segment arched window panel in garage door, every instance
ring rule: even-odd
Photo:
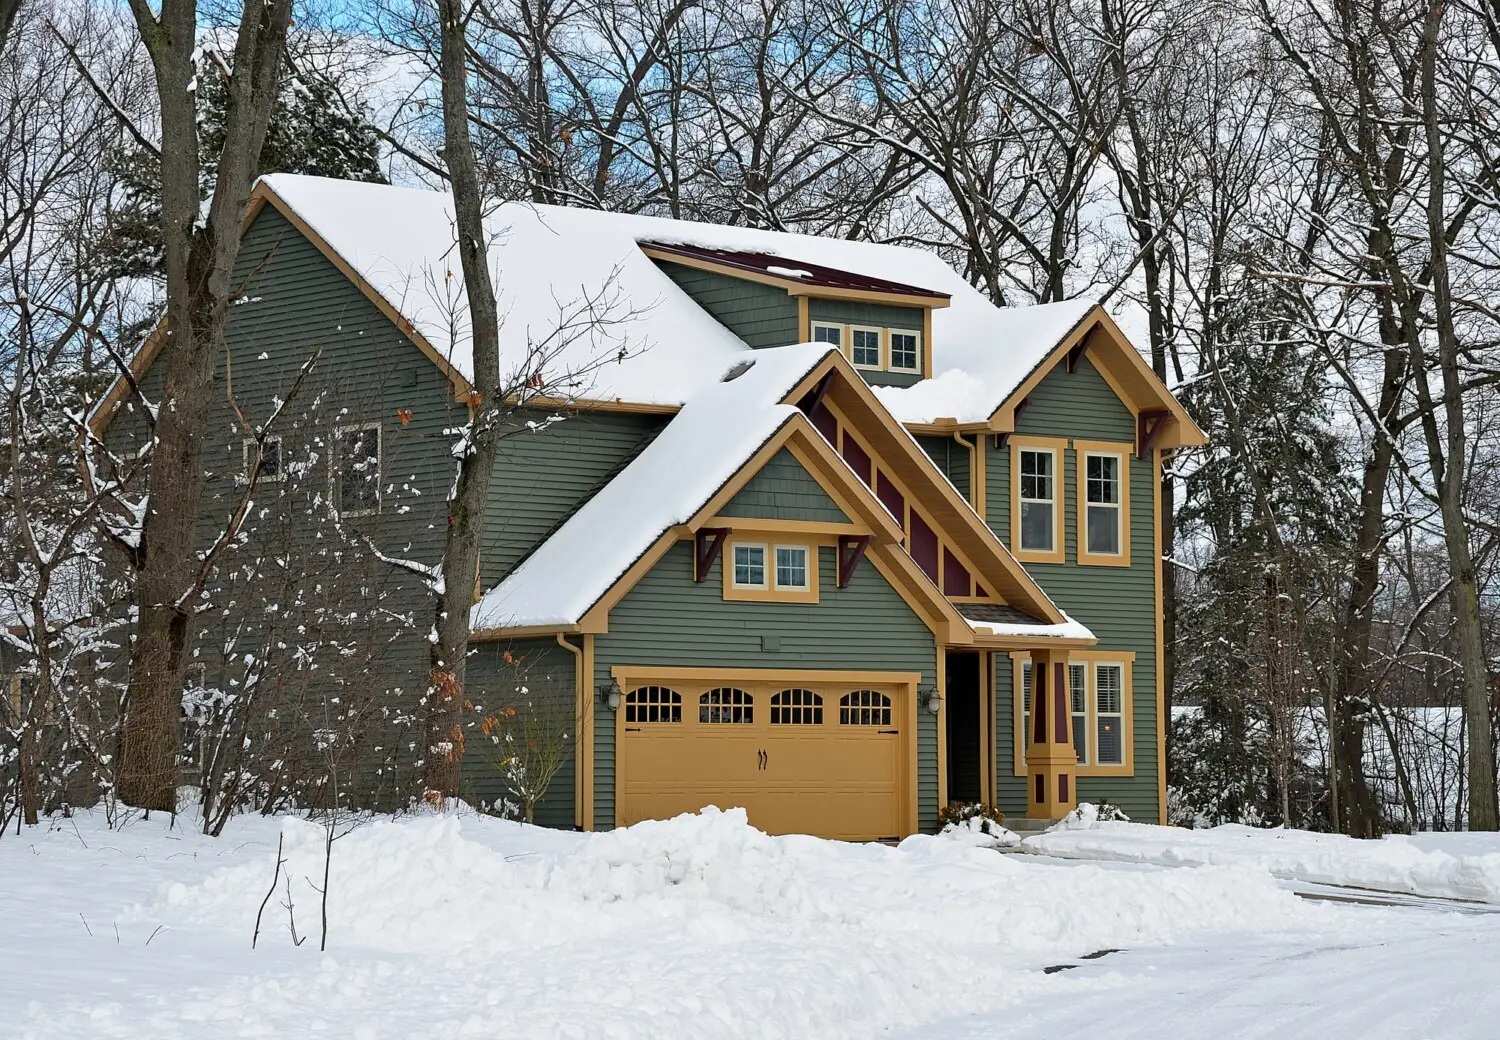
[[[845,725],[888,726],[892,724],[891,699],[886,695],[874,690],[857,690],[844,695],[840,700],[840,724]]]
[[[704,692],[699,699],[699,722],[706,724],[749,724],[753,722],[753,696],[744,690],[728,687],[721,687]]]
[[[625,722],[630,723],[680,723],[682,719],[682,696],[677,692],[665,686],[642,686],[630,691],[625,695]]]
[[[823,721],[823,698],[818,694],[806,689],[794,688],[780,691],[773,696],[771,702],[771,725],[821,725]]]

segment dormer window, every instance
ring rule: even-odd
[[[891,330],[890,335],[890,370],[895,371],[909,371],[916,372],[921,370],[920,334],[913,331]]]
[[[850,359],[857,368],[882,369],[881,346],[882,329],[867,327],[852,327],[850,331],[851,335]]]
[[[839,325],[820,323],[812,323],[812,342],[819,343],[827,343],[843,349],[843,337],[844,327]]]
[[[810,335],[813,342],[834,345],[843,351],[856,368],[867,371],[921,375],[924,370],[921,332],[917,330],[885,327],[871,325],[839,324],[815,320],[810,323]]]

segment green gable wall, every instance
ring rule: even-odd
[[[1130,456],[1130,567],[1079,566],[1076,562],[1078,529],[1076,459],[1071,446],[1064,459],[1063,487],[1066,495],[1064,565],[1025,563],[1026,569],[1062,609],[1089,627],[1100,640],[1096,650],[1133,651],[1134,778],[1079,777],[1078,786],[1080,800],[1110,799],[1135,819],[1153,823],[1158,819],[1156,670],[1155,617],[1156,562],[1153,525],[1154,488],[1150,462]],[[1133,443],[1136,431],[1132,415],[1085,356],[1073,374],[1058,364],[1032,393],[1018,420],[1018,435]],[[996,654],[997,766],[1002,811],[1024,815],[1027,808],[1024,778],[1014,776],[1012,676],[1009,657]],[[986,437],[987,522],[1005,544],[1010,545],[1010,446],[994,449],[993,438]]]
[[[575,828],[576,724],[576,657],[551,638],[476,644],[467,665],[466,696],[474,705],[476,718],[514,708],[519,712],[536,709],[550,715],[545,725],[564,724],[570,738],[564,761],[536,809],[535,822],[540,825],[568,829]],[[493,738],[476,727],[467,735],[463,765],[464,798],[487,808],[497,808],[503,800],[516,801],[503,780],[506,745],[496,728]]]
[[[799,342],[799,308],[796,300],[780,288],[665,261],[657,261],[657,265],[699,305],[753,348],[782,346]]]
[[[722,558],[703,583],[692,581],[692,544],[680,541],[610,612],[608,633],[595,637],[595,685],[609,684],[615,665],[803,669],[859,669],[921,672],[923,684],[936,682],[936,643],[930,630],[870,563],[863,563],[848,588],[836,589],[835,551],[829,546],[819,552],[821,602],[814,604],[726,601],[722,598]],[[616,713],[601,709],[596,713],[594,735],[595,828],[608,830],[614,822],[615,738]],[[935,716],[919,709],[917,778],[920,828],[934,829],[937,809],[937,734]],[[763,637],[779,640],[779,650],[763,650]]]
[[[971,470],[972,461],[970,449],[958,443],[950,436],[944,437],[923,435],[914,437],[924,451],[953,484],[961,496],[967,501],[970,496]]]
[[[723,515],[748,518],[771,518],[831,522],[848,522],[848,518],[823,489],[787,449],[783,448],[741,489],[721,511]]]
[[[809,298],[809,317],[811,322],[824,321],[834,323],[883,327],[915,331],[919,333],[923,332],[923,310],[919,308],[907,308],[859,301],[814,298]],[[922,380],[920,373],[902,373],[859,370],[869,385],[890,386],[910,386]],[[924,340],[922,347],[924,354],[930,347]]]
[[[501,441],[492,478],[481,550],[481,582],[487,589],[500,581],[520,559],[563,519],[643,442],[666,422],[666,417],[590,411],[534,429],[526,424],[548,419],[552,413],[537,412],[515,417]]]

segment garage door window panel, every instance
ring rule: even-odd
[[[821,725],[823,721],[823,699],[821,695],[809,690],[797,688],[780,691],[773,696],[771,702],[771,725]]]
[[[724,687],[710,690],[702,694],[699,699],[699,722],[703,724],[753,724],[753,696],[748,692],[735,688]]]
[[[682,696],[677,691],[661,686],[644,686],[629,691],[625,698],[625,722],[630,723],[682,723]]]
[[[844,695],[840,701],[840,725],[888,727],[892,725],[891,698],[875,690],[857,690]]]

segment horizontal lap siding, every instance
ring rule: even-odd
[[[474,647],[467,666],[466,696],[474,705],[476,716],[483,717],[514,706],[519,712],[531,704],[549,713],[561,713],[567,720],[570,741],[564,761],[536,809],[536,824],[561,828],[575,827],[576,705],[576,655],[558,645],[554,638],[480,644]],[[477,804],[493,806],[505,799],[515,801],[502,776],[505,748],[476,727],[467,735],[463,768],[465,797]]]
[[[664,422],[664,417],[587,411],[537,429],[526,428],[525,422],[545,420],[553,413],[527,413],[510,424],[511,433],[501,439],[490,486],[481,557],[481,578],[486,589],[496,583],[561,520],[568,516],[586,495],[646,437]]]
[[[847,517],[818,483],[784,447],[734,496],[721,512],[726,516],[749,518],[772,518],[840,523],[847,522]]]
[[[1107,799],[1122,807],[1133,818],[1151,822],[1158,820],[1156,670],[1155,593],[1156,569],[1153,522],[1154,487],[1150,460],[1130,457],[1131,566],[1124,568],[1077,565],[1078,513],[1075,451],[1065,452],[1065,565],[1026,563],[1026,568],[1061,609],[1089,627],[1099,639],[1095,651],[1133,651],[1134,777],[1079,777],[1078,791],[1081,801]],[[1018,421],[1018,435],[1133,443],[1136,431],[1132,415],[1085,356],[1073,374],[1059,364],[1032,393]],[[997,653],[997,766],[1002,810],[1024,814],[1027,801],[1023,778],[1013,776],[1013,699],[1009,656]],[[1010,445],[996,450],[986,437],[987,519],[1004,543],[1010,544]]]
[[[917,436],[916,440],[926,453],[946,476],[965,500],[969,500],[971,488],[971,451],[951,437]]]
[[[789,345],[801,341],[798,302],[783,289],[665,261],[657,261],[658,266],[700,306],[751,347],[759,348]]]
[[[610,668],[617,665],[680,667],[870,670],[921,672],[923,683],[935,683],[935,643],[931,631],[869,562],[862,563],[849,587],[837,589],[833,548],[820,549],[820,604],[725,601],[722,597],[722,559],[703,583],[693,583],[691,545],[681,541],[610,611],[609,631],[595,640],[595,684],[611,682]],[[595,826],[601,828],[614,826],[614,713],[601,709],[595,718]],[[937,804],[936,724],[934,716],[919,710],[917,772],[920,827],[930,831],[935,824]],[[779,651],[762,650],[762,636],[779,638]]]

